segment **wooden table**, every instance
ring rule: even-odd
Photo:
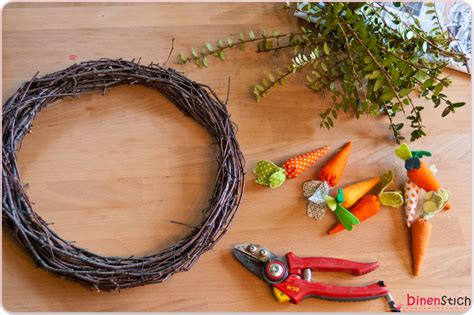
[[[405,178],[402,163],[394,157],[395,144],[389,140],[386,117],[357,119],[342,114],[334,131],[320,130],[318,114],[331,102],[304,88],[301,77],[295,77],[258,104],[252,99],[251,87],[262,75],[283,64],[287,54],[283,51],[278,58],[254,53],[249,45],[244,53],[235,50],[226,55],[226,63],[211,58],[209,69],[175,65],[177,53],[238,32],[263,29],[297,30],[296,20],[284,12],[281,4],[271,3],[174,4],[18,3],[7,5],[4,12],[3,101],[38,70],[43,74],[64,68],[73,63],[102,57],[131,59],[141,57],[143,63],[165,61],[175,37],[175,50],[169,64],[197,81],[210,85],[223,100],[226,96],[228,77],[231,81],[228,108],[239,128],[238,136],[247,164],[246,191],[239,211],[227,235],[188,272],[176,274],[168,282],[111,293],[97,293],[36,268],[24,251],[3,232],[3,305],[10,311],[385,311],[386,303],[382,299],[359,303],[339,303],[310,299],[298,305],[276,303],[266,285],[241,266],[231,255],[232,244],[250,241],[261,243],[281,254],[291,250],[300,255],[322,255],[364,261],[378,260],[381,264],[379,270],[359,278],[337,274],[316,274],[316,280],[351,285],[364,285],[379,279],[385,279],[398,303],[406,304],[406,294],[424,296],[471,296],[471,106],[466,106],[444,120],[428,103],[424,116],[429,136],[417,142],[413,147],[432,151],[435,156],[427,161],[438,165],[440,181],[453,193],[453,211],[436,216],[428,256],[419,279],[411,276],[409,235],[402,219],[402,211],[384,207],[378,216],[359,226],[352,232],[329,237],[324,233],[336,220],[331,213],[322,221],[314,221],[305,215],[306,202],[301,193],[302,182],[315,178],[316,170],[347,140],[353,140],[353,151],[341,185],[381,174],[386,169],[395,168],[400,184]],[[124,86],[111,89],[105,97],[94,94],[66,100],[43,111],[36,119],[33,133],[25,139],[19,158],[24,183],[29,183],[28,193],[38,212],[65,238],[102,255],[145,254],[175,242],[187,232],[186,227],[170,223],[170,219],[196,225],[200,219],[200,212],[212,192],[216,168],[210,138],[195,122],[185,117],[163,96],[145,88]],[[274,190],[255,184],[252,169],[259,159],[270,159],[279,163],[292,156],[325,145],[332,147],[330,153],[310,171]],[[447,71],[454,83],[448,92],[452,99],[471,104],[470,76]]]

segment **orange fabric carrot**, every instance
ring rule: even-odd
[[[397,191],[385,191],[393,182],[395,176],[393,170],[386,171],[381,178],[379,177],[366,181],[367,185],[373,185],[369,190],[380,181],[382,187],[378,195],[366,195],[358,202],[350,212],[362,222],[375,215],[380,211],[381,205],[399,208],[403,203],[403,196],[401,192]],[[339,232],[345,229],[339,222],[327,233],[331,235]]]
[[[350,155],[352,144],[351,140],[345,144],[343,148],[322,168],[319,174],[320,181],[326,181],[332,187],[336,186],[339,181],[341,177]]]
[[[424,261],[428,246],[431,235],[432,227],[431,223],[425,219],[419,217],[413,222],[411,227],[412,233],[412,245],[413,267],[413,274],[417,277],[420,273],[421,267]]]
[[[373,216],[378,213],[381,207],[381,204],[378,196],[372,195],[366,195],[361,200],[350,212],[359,219],[360,223],[361,222]],[[330,235],[337,233],[346,229],[344,227],[341,223],[338,223],[327,233]]]
[[[288,178],[295,178],[301,174],[310,167],[327,152],[328,148],[329,147],[325,146],[316,150],[291,158],[285,162],[282,166],[285,170]]]
[[[376,186],[380,181],[380,177],[376,177],[369,180],[363,181],[347,186],[343,189],[344,201],[341,205],[345,208],[349,208]]]
[[[438,190],[441,187],[437,179],[432,172],[428,167],[421,159],[425,156],[431,156],[431,153],[427,151],[411,151],[407,144],[401,144],[400,147],[395,150],[395,155],[404,161],[405,161],[405,168],[407,171],[407,176],[418,186],[427,192],[434,191]],[[448,202],[443,209],[448,210],[452,207]]]
[[[407,176],[418,186],[427,192],[431,191],[435,191],[441,188],[441,187],[437,179],[429,168],[424,162],[420,160],[420,168],[413,168],[407,171]],[[452,207],[448,202],[443,209],[448,210]]]

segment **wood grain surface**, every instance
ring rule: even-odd
[[[394,168],[400,184],[405,178],[403,164],[392,154],[396,146],[391,140],[386,117],[357,119],[342,114],[333,131],[319,129],[319,114],[331,101],[305,89],[302,77],[291,78],[285,87],[279,88],[257,105],[252,97],[251,87],[261,76],[284,62],[289,53],[281,51],[277,56],[255,53],[250,45],[245,52],[229,51],[225,63],[211,58],[209,69],[176,65],[176,53],[242,31],[268,29],[293,32],[298,26],[295,18],[288,16],[279,3],[197,3],[193,4],[147,3],[136,4],[64,3],[10,3],[3,10],[3,102],[25,80],[29,79],[38,71],[43,74],[64,68],[75,62],[105,57],[130,59],[141,57],[143,63],[164,61],[170,50],[172,38],[176,38],[173,56],[168,63],[196,81],[210,85],[222,99],[226,98],[228,77],[231,81],[228,109],[239,128],[238,138],[246,160],[246,189],[240,209],[227,235],[188,272],[177,274],[164,283],[109,293],[97,293],[37,268],[27,254],[3,231],[3,305],[9,311],[384,311],[387,305],[383,299],[358,303],[338,303],[309,298],[298,305],[276,303],[268,287],[239,264],[231,254],[232,245],[241,242],[255,242],[267,246],[279,255],[291,251],[302,256],[327,256],[363,261],[379,261],[382,265],[376,272],[359,277],[333,273],[314,275],[315,280],[348,285],[364,285],[383,278],[398,302],[406,305],[407,294],[423,296],[471,296],[471,84],[469,76],[451,71],[445,72],[454,82],[448,93],[450,98],[470,104],[444,119],[429,103],[423,117],[429,135],[412,146],[432,151],[434,156],[426,161],[438,165],[440,181],[453,193],[453,209],[432,219],[433,233],[422,275],[416,278],[411,275],[410,240],[400,209],[383,208],[377,216],[348,232],[329,237],[325,233],[336,220],[330,212],[322,221],[312,220],[305,215],[306,202],[301,191],[302,182],[315,178],[317,170],[347,140],[353,140],[353,151],[340,186],[381,174],[384,170]],[[24,183],[29,183],[28,193],[38,212],[63,237],[102,255],[136,255],[148,253],[173,243],[188,232],[186,227],[174,224],[170,220],[196,224],[200,219],[200,212],[212,192],[216,170],[211,139],[195,122],[185,117],[160,93],[141,87],[122,86],[110,90],[105,97],[98,94],[86,95],[54,104],[38,115],[31,135],[26,138],[18,156]],[[255,184],[252,169],[258,160],[267,158],[281,164],[288,157],[328,144],[332,149],[316,166],[299,177],[274,190]]]

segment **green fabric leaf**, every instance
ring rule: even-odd
[[[344,202],[343,189],[339,188],[338,191],[336,198],[336,202],[338,203],[342,203]]]
[[[286,178],[286,174],[284,170],[279,170],[272,174],[268,179],[270,188],[276,188],[280,186],[285,182]]]
[[[337,206],[337,204],[336,199],[328,195],[325,195],[324,198],[327,204],[330,209],[330,210],[335,211]]]
[[[407,159],[412,157],[412,153],[407,144],[404,143],[400,145],[400,147],[395,150],[395,155],[401,159],[403,160],[407,160]]]
[[[424,156],[432,156],[431,152],[427,151],[413,151],[411,152],[413,156],[413,157],[420,158],[422,158]]]
[[[276,165],[272,162],[267,160],[259,161],[253,171],[257,178],[256,178],[255,182],[262,185],[268,186],[271,188],[276,188],[280,186],[285,182],[286,178],[286,173],[284,169]]]
[[[423,210],[422,217],[426,219],[430,219],[438,213],[445,207],[446,203],[450,200],[451,196],[450,192],[444,189],[440,189],[433,192],[427,192],[424,197]]]
[[[394,191],[390,192],[382,192],[379,196],[380,203],[385,206],[389,206],[394,208],[398,208],[402,206],[404,201],[403,194],[399,191]]]
[[[360,222],[358,218],[354,216],[351,212],[346,209],[339,204],[338,204],[335,211],[337,217],[346,230],[351,231],[353,226],[359,224]]]
[[[379,195],[384,192],[387,187],[393,182],[394,178],[394,171],[392,170],[388,170],[382,175],[381,180],[381,185],[382,187]]]

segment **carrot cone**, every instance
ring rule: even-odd
[[[376,186],[380,181],[380,177],[376,177],[369,180],[364,181],[353,184],[343,188],[344,199],[345,201],[341,204],[345,208],[349,208]]]
[[[285,169],[288,178],[295,178],[301,174],[310,167],[327,152],[328,148],[327,145],[323,147],[315,150],[302,155],[291,158],[285,162],[284,161],[283,168]]]
[[[378,196],[372,195],[368,195],[363,197],[360,201],[351,211],[352,214],[359,219],[360,223],[361,222],[373,216],[378,213],[381,207],[381,204]],[[327,233],[330,235],[337,233],[346,229],[344,227],[341,223],[338,223]]]
[[[413,267],[413,273],[416,277],[420,274],[420,270],[424,260],[429,242],[431,235],[432,226],[430,222],[422,218],[417,218],[413,223],[411,228],[412,232],[412,245]]]
[[[407,171],[407,176],[418,186],[427,192],[431,191],[435,191],[441,188],[441,187],[437,179],[426,164],[422,161],[420,161],[420,168],[413,168]],[[444,209],[448,210],[452,206],[447,202]]]
[[[331,187],[336,186],[340,179],[350,155],[352,144],[351,140],[345,144],[343,148],[322,168],[319,174],[320,180],[328,182]]]

